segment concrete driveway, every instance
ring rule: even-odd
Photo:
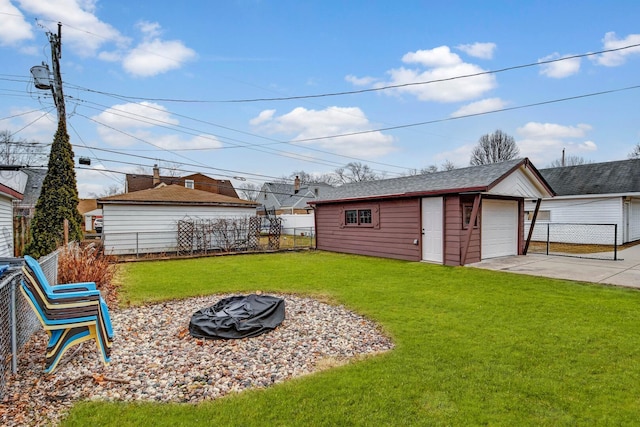
[[[531,254],[524,256],[513,256],[488,259],[478,263],[468,264],[469,267],[483,268],[487,269],[539,276],[606,284],[636,288],[640,288],[640,244],[618,252],[618,260],[599,260],[557,256],[550,256],[538,254]]]

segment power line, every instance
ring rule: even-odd
[[[391,89],[431,84],[487,75],[494,74],[564,61],[619,51],[633,48],[640,47],[640,43],[621,47],[580,54],[572,55],[565,57],[506,67],[499,69],[480,72],[451,77],[418,82],[405,83],[358,90],[333,92],[327,93],[283,97],[263,98],[234,99],[228,100],[207,100],[160,98],[148,98],[122,95],[108,92],[99,91],[78,86],[76,88],[90,92],[117,97],[123,99],[145,101],[187,103],[244,103],[267,102],[284,101],[328,97],[341,96],[383,91]]]

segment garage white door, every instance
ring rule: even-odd
[[[440,263],[443,263],[443,197],[431,197],[422,199],[422,260]]]
[[[482,202],[481,258],[483,259],[511,255],[517,255],[517,246],[518,238],[517,234],[518,226],[518,201],[491,200],[485,199]]]

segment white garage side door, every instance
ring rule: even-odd
[[[518,226],[518,201],[493,200],[484,199],[482,202],[482,214],[481,219],[482,223],[481,238],[481,259],[512,255],[517,255],[517,250],[518,238],[517,234]]]
[[[441,197],[422,198],[422,260],[440,263],[443,263],[443,198]]]

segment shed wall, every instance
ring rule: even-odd
[[[338,204],[321,204],[316,207],[316,220],[317,248],[323,250],[416,261],[421,259],[420,246],[413,241],[419,241],[421,235],[420,212],[420,199],[414,199]],[[370,227],[352,227],[344,225],[344,211],[351,209],[370,209],[378,209],[378,216],[379,222]]]
[[[122,205],[104,204],[103,209],[103,224],[104,246],[107,253],[117,255],[141,253],[152,253],[171,252],[177,250],[177,222],[186,218],[210,220],[225,218],[243,218],[255,215],[255,208],[200,206],[148,205]]]

